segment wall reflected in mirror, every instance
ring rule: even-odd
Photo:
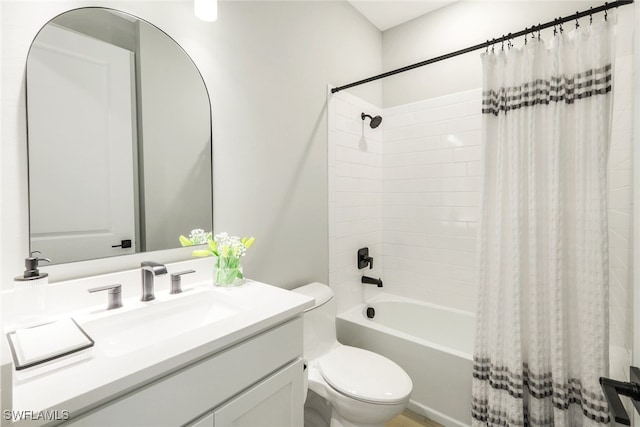
[[[210,101],[202,77],[191,59],[177,43],[156,27],[129,14],[102,8],[80,8],[59,15],[44,26],[34,40],[27,61],[27,101],[30,221],[30,248],[56,264],[180,247],[178,236],[196,228],[212,230],[212,154]]]

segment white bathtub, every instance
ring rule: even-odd
[[[345,344],[367,349],[383,355],[399,364],[411,377],[414,387],[408,408],[415,412],[426,416],[446,426],[467,426],[471,424],[471,391],[474,314],[383,293],[378,295],[367,304],[360,305],[338,316],[336,322],[339,341]],[[375,308],[375,318],[369,319],[366,315],[366,307]]]

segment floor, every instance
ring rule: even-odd
[[[423,416],[408,410],[405,410],[404,412],[391,420],[385,424],[385,427],[443,427],[442,425]]]

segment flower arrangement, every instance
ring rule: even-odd
[[[216,257],[214,283],[221,285],[231,285],[238,279],[243,279],[243,272],[240,258],[246,254],[247,249],[251,247],[255,240],[254,236],[250,238],[244,237],[242,239],[237,236],[230,236],[225,232],[219,233],[212,237],[212,232],[207,233],[200,229],[191,230],[190,237],[180,236],[180,243],[184,246],[191,246],[199,244],[208,244],[207,249],[193,250],[192,255],[199,257],[205,257],[213,255]]]

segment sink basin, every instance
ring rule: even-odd
[[[81,323],[82,328],[95,340],[97,348],[108,357],[115,357],[156,344],[168,339],[229,317],[238,313],[239,309],[221,300],[210,292],[200,292],[192,294],[176,296],[171,299],[146,303],[142,307],[118,313],[117,311],[106,317],[86,321]]]

